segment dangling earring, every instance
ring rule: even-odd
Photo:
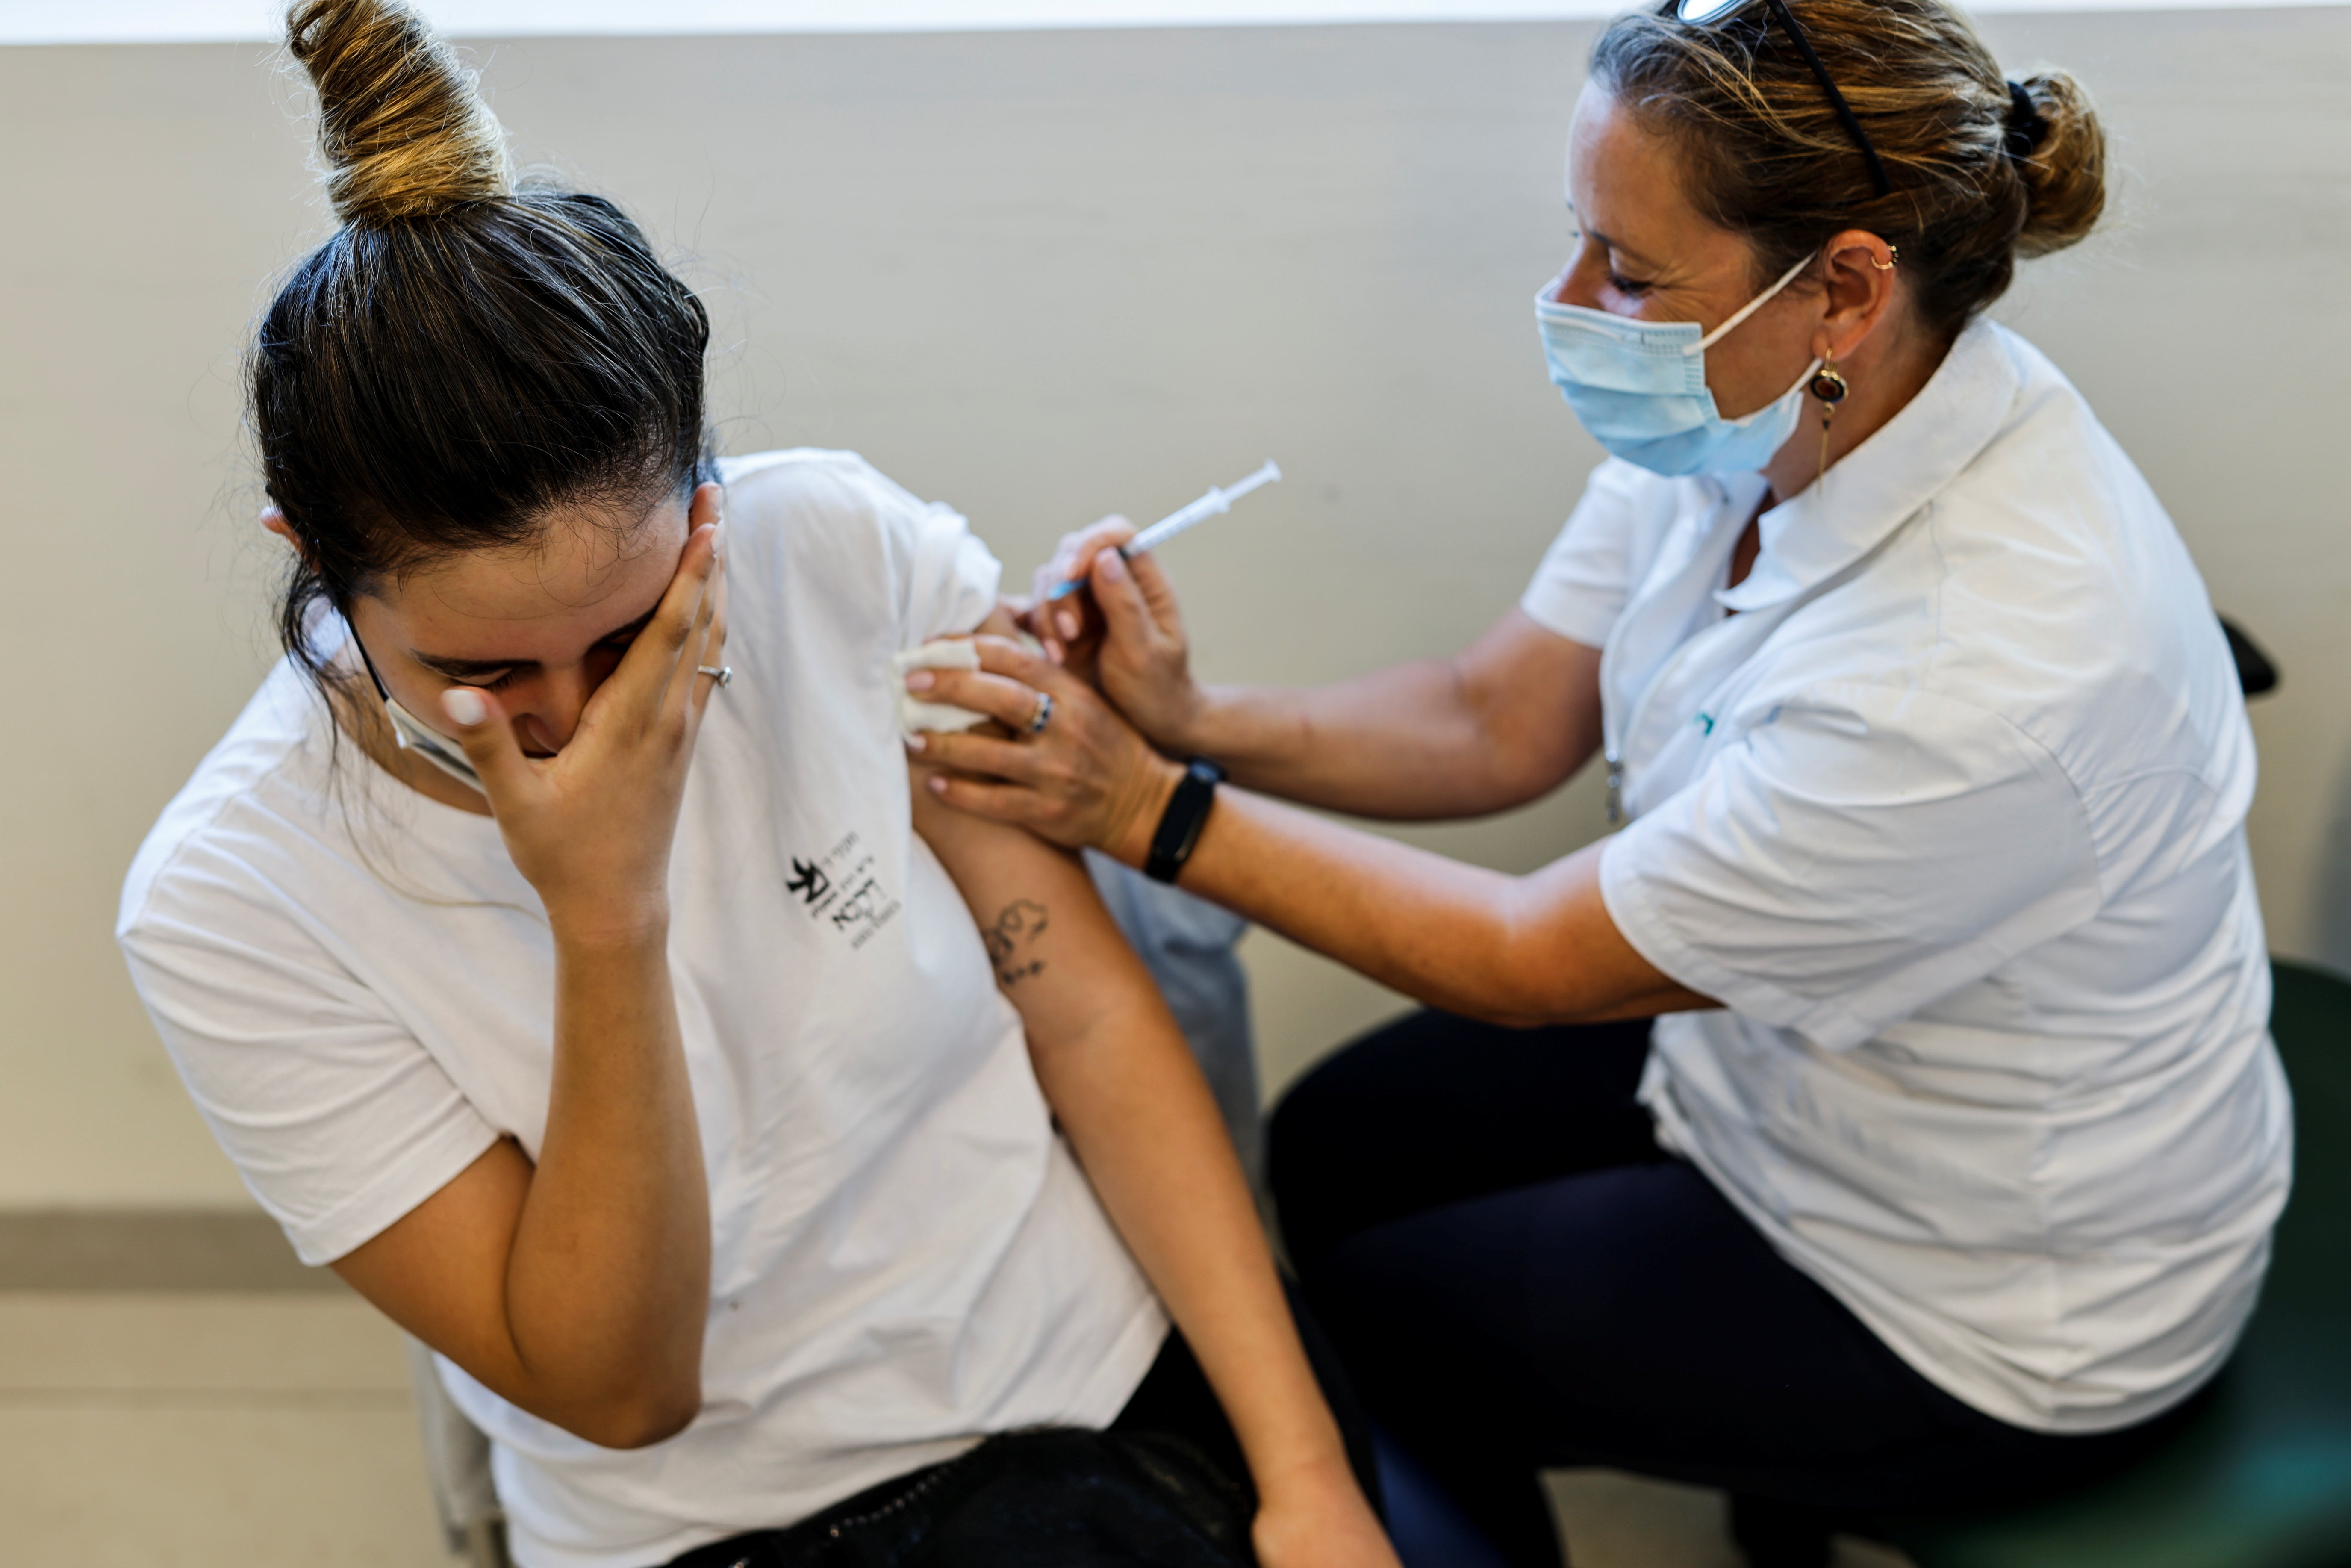
[[[1814,483],[1819,483],[1825,471],[1831,423],[1836,408],[1849,394],[1850,384],[1831,361],[1824,359],[1821,366],[1812,377],[1807,387],[1810,395],[1822,404],[1820,455]]]

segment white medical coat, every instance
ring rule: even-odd
[[[2253,1304],[2290,1177],[2288,1092],[2266,1030],[2270,977],[2241,821],[2254,789],[2255,754],[2229,653],[2189,555],[2145,480],[2056,368],[2016,334],[1982,320],[1968,327],[1922,393],[1814,486],[1761,515],[1761,554],[1738,588],[1725,588],[1731,549],[1765,493],[1761,477],[1665,479],[1615,461],[1602,465],[1521,602],[1558,634],[1601,648],[1605,738],[1631,822],[1603,852],[1602,894],[1627,940],[1667,976],[1727,1006],[1660,1019],[1643,1092],[1666,1146],[1690,1158],[1771,1241],[1933,1383],[1993,1416],[2035,1430],[2085,1433],[2137,1423],[2184,1397],[2220,1367]]]

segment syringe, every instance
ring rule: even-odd
[[[1119,549],[1123,556],[1151,550],[1210,517],[1229,511],[1232,502],[1270,483],[1280,481],[1281,475],[1276,463],[1269,459],[1259,469],[1228,487],[1212,486],[1206,494],[1144,529]],[[1047,594],[1048,601],[1057,601],[1070,596],[1084,585],[1083,580],[1070,580],[1058,585]]]

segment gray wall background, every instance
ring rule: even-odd
[[[477,46],[493,100],[524,154],[621,199],[674,246],[720,323],[715,388],[730,450],[809,443],[857,448],[917,492],[962,507],[1021,577],[1063,530],[1112,508],[1148,517],[1275,455],[1290,479],[1170,550],[1207,676],[1308,682],[1459,645],[1510,603],[1598,456],[1542,379],[1529,301],[1562,254],[1561,147],[1592,24],[518,42]],[[243,702],[270,655],[263,611],[275,566],[237,432],[235,361],[270,279],[323,232],[298,96],[257,47],[0,48],[0,494],[11,548],[0,580],[0,702],[15,752],[0,788],[0,1208],[238,1206],[242,1193],[183,1097],[112,951],[119,880],[148,824]],[[2351,403],[2351,10],[1991,16],[1984,26],[2012,71],[2048,59],[2075,68],[2099,95],[2123,163],[2117,219],[2090,246],[2033,268],[2002,311],[2074,374],[2168,498],[2215,593],[2280,659],[2285,688],[2254,710],[2265,771],[2251,829],[2274,946],[2351,967],[2351,549],[2338,476]],[[1398,1000],[1261,934],[1249,946],[1270,1085]],[[1532,867],[1601,831],[1590,777],[1525,812],[1409,836],[1498,867]]]

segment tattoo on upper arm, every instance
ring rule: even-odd
[[[992,964],[1003,987],[1009,988],[1022,979],[1042,972],[1044,960],[1029,956],[1029,946],[1048,928],[1049,915],[1045,906],[1033,901],[1019,898],[1002,909],[982,934]]]

